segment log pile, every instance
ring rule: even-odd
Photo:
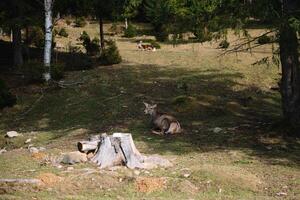
[[[115,133],[111,135],[104,134],[90,138],[90,140],[86,141],[82,141],[78,142],[77,146],[79,151],[89,154],[93,151],[94,155],[91,159],[92,162],[97,164],[101,169],[120,165],[124,165],[131,169],[138,168],[143,169],[147,169],[154,168],[159,166],[164,167],[169,167],[173,165],[167,160],[156,155],[150,156],[145,156],[140,153],[137,149],[133,141],[131,133]]]

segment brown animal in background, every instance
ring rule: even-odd
[[[142,50],[155,51],[156,51],[156,49],[153,45],[149,44],[142,44],[142,41],[140,41],[137,45],[138,49]]]
[[[170,135],[181,133],[182,131],[180,124],[175,117],[174,117],[170,115],[158,112],[157,107],[157,105],[151,105],[147,103],[144,103],[145,107],[146,107],[144,111],[146,113],[144,114],[149,114],[151,117],[151,122],[153,123],[154,127],[154,128],[159,130],[159,132],[153,130],[152,132],[156,134],[163,135],[167,135],[172,134]]]

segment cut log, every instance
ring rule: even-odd
[[[40,184],[41,182],[41,180],[37,179],[0,179],[0,183],[15,183],[26,184],[24,183],[29,184]]]
[[[96,140],[94,141],[81,141],[77,143],[78,150],[81,152],[86,152],[86,153],[91,151],[95,151],[98,147],[98,145],[100,141],[101,140]]]

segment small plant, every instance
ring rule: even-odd
[[[91,56],[98,55],[100,52],[99,47],[100,49],[99,40],[98,38],[93,38],[95,39],[91,40],[89,35],[88,35],[86,31],[83,31],[83,32],[80,37],[79,40],[83,41],[83,45],[85,48],[88,55],[93,55]]]
[[[68,37],[68,34],[65,28],[61,28],[59,32],[58,31],[58,35],[62,36],[63,37]]]
[[[5,107],[9,107],[13,106],[16,102],[16,97],[9,92],[9,90],[4,82],[0,78],[0,109],[1,109]]]
[[[137,36],[137,31],[136,27],[131,24],[129,24],[127,28],[128,29],[125,29],[124,33],[124,37],[131,38]]]
[[[84,18],[83,17],[79,17],[75,19],[74,24],[75,22],[75,27],[82,27],[86,26],[87,23],[86,22]]]
[[[121,63],[122,59],[119,52],[116,44],[115,41],[111,40],[107,40],[109,41],[106,41],[106,47],[101,53],[99,58],[100,64],[105,65],[109,65]]]
[[[68,26],[71,25],[72,21],[70,19],[66,19],[66,23]]]
[[[257,41],[259,45],[260,44],[266,44],[271,43],[272,39],[270,36],[264,35],[260,37],[259,37]]]
[[[219,47],[223,49],[227,49],[230,45],[230,43],[226,40],[224,40],[219,43]]]

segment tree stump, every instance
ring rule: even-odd
[[[136,148],[133,141],[131,134],[127,133],[115,133],[111,136],[103,135],[101,136],[99,144],[94,156],[91,160],[96,163],[101,167],[99,168],[104,168],[113,166],[118,165],[125,165],[129,168],[133,169],[134,168],[143,168],[143,157],[140,153]]]

